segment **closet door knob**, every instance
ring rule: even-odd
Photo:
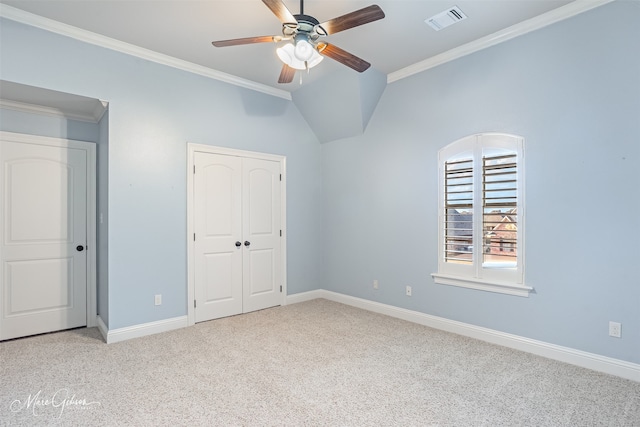
[[[248,247],[249,245],[250,247],[250,242],[249,241],[245,241],[244,244],[244,245]]]
[[[240,241],[236,241],[235,244],[236,247],[240,247],[241,246],[241,242]]]

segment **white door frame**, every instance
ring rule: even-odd
[[[194,212],[194,152],[200,152],[266,160],[280,162],[282,174],[281,189],[281,226],[282,230],[281,255],[282,282],[281,305],[286,305],[287,285],[287,275],[286,262],[287,258],[286,245],[286,156],[226,148],[201,144],[187,143],[187,234],[186,238],[187,244],[187,309],[188,325],[195,325],[195,310],[194,306],[195,294],[195,280],[194,222],[193,218]]]
[[[87,284],[86,303],[87,327],[97,327],[97,286],[96,265],[97,255],[96,232],[96,144],[91,142],[65,139],[0,131],[0,140],[13,142],[58,147],[79,149],[87,151],[87,249]],[[0,226],[0,239],[4,238],[4,227]]]

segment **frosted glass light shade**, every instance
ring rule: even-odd
[[[312,57],[314,50],[313,46],[309,42],[305,40],[298,40],[295,45],[294,52],[296,58],[301,61],[308,61]]]
[[[307,62],[308,68],[311,68],[317,65],[322,61],[324,57],[318,53],[314,48],[310,59]]]

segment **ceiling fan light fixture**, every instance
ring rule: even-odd
[[[277,55],[281,61],[290,67],[299,70],[309,69],[319,64],[323,58],[315,49],[311,44],[305,41],[309,45],[311,52],[308,60],[302,60],[298,58],[295,52],[296,49],[292,43],[288,43],[276,50]]]
[[[305,69],[304,61],[297,59],[294,52],[294,44],[288,43],[281,47],[275,50],[281,61],[290,67],[296,69],[301,70]]]

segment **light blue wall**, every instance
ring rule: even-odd
[[[640,55],[637,47],[640,40],[640,3],[624,1],[611,4],[389,85],[363,136],[331,142],[322,146],[323,167],[324,285],[330,290],[640,364],[640,280],[637,271],[640,235]],[[435,284],[429,274],[437,271],[437,150],[465,135],[493,130],[525,136],[526,182],[526,283],[537,290],[528,299]],[[608,321],[622,322],[622,339],[608,337]],[[413,285],[413,297],[404,296],[405,285]],[[374,292],[371,280],[379,279],[380,289]]]
[[[1,19],[0,78],[16,82],[109,101],[108,214],[108,327],[113,329],[185,315],[187,310],[186,231],[186,164],[187,142],[207,144],[283,155],[287,156],[287,172],[288,290],[291,294],[320,288],[320,245],[312,243],[321,241],[321,160],[319,143],[291,102],[244,89],[84,43],[11,21]],[[154,294],[163,294],[163,305],[154,307]]]

